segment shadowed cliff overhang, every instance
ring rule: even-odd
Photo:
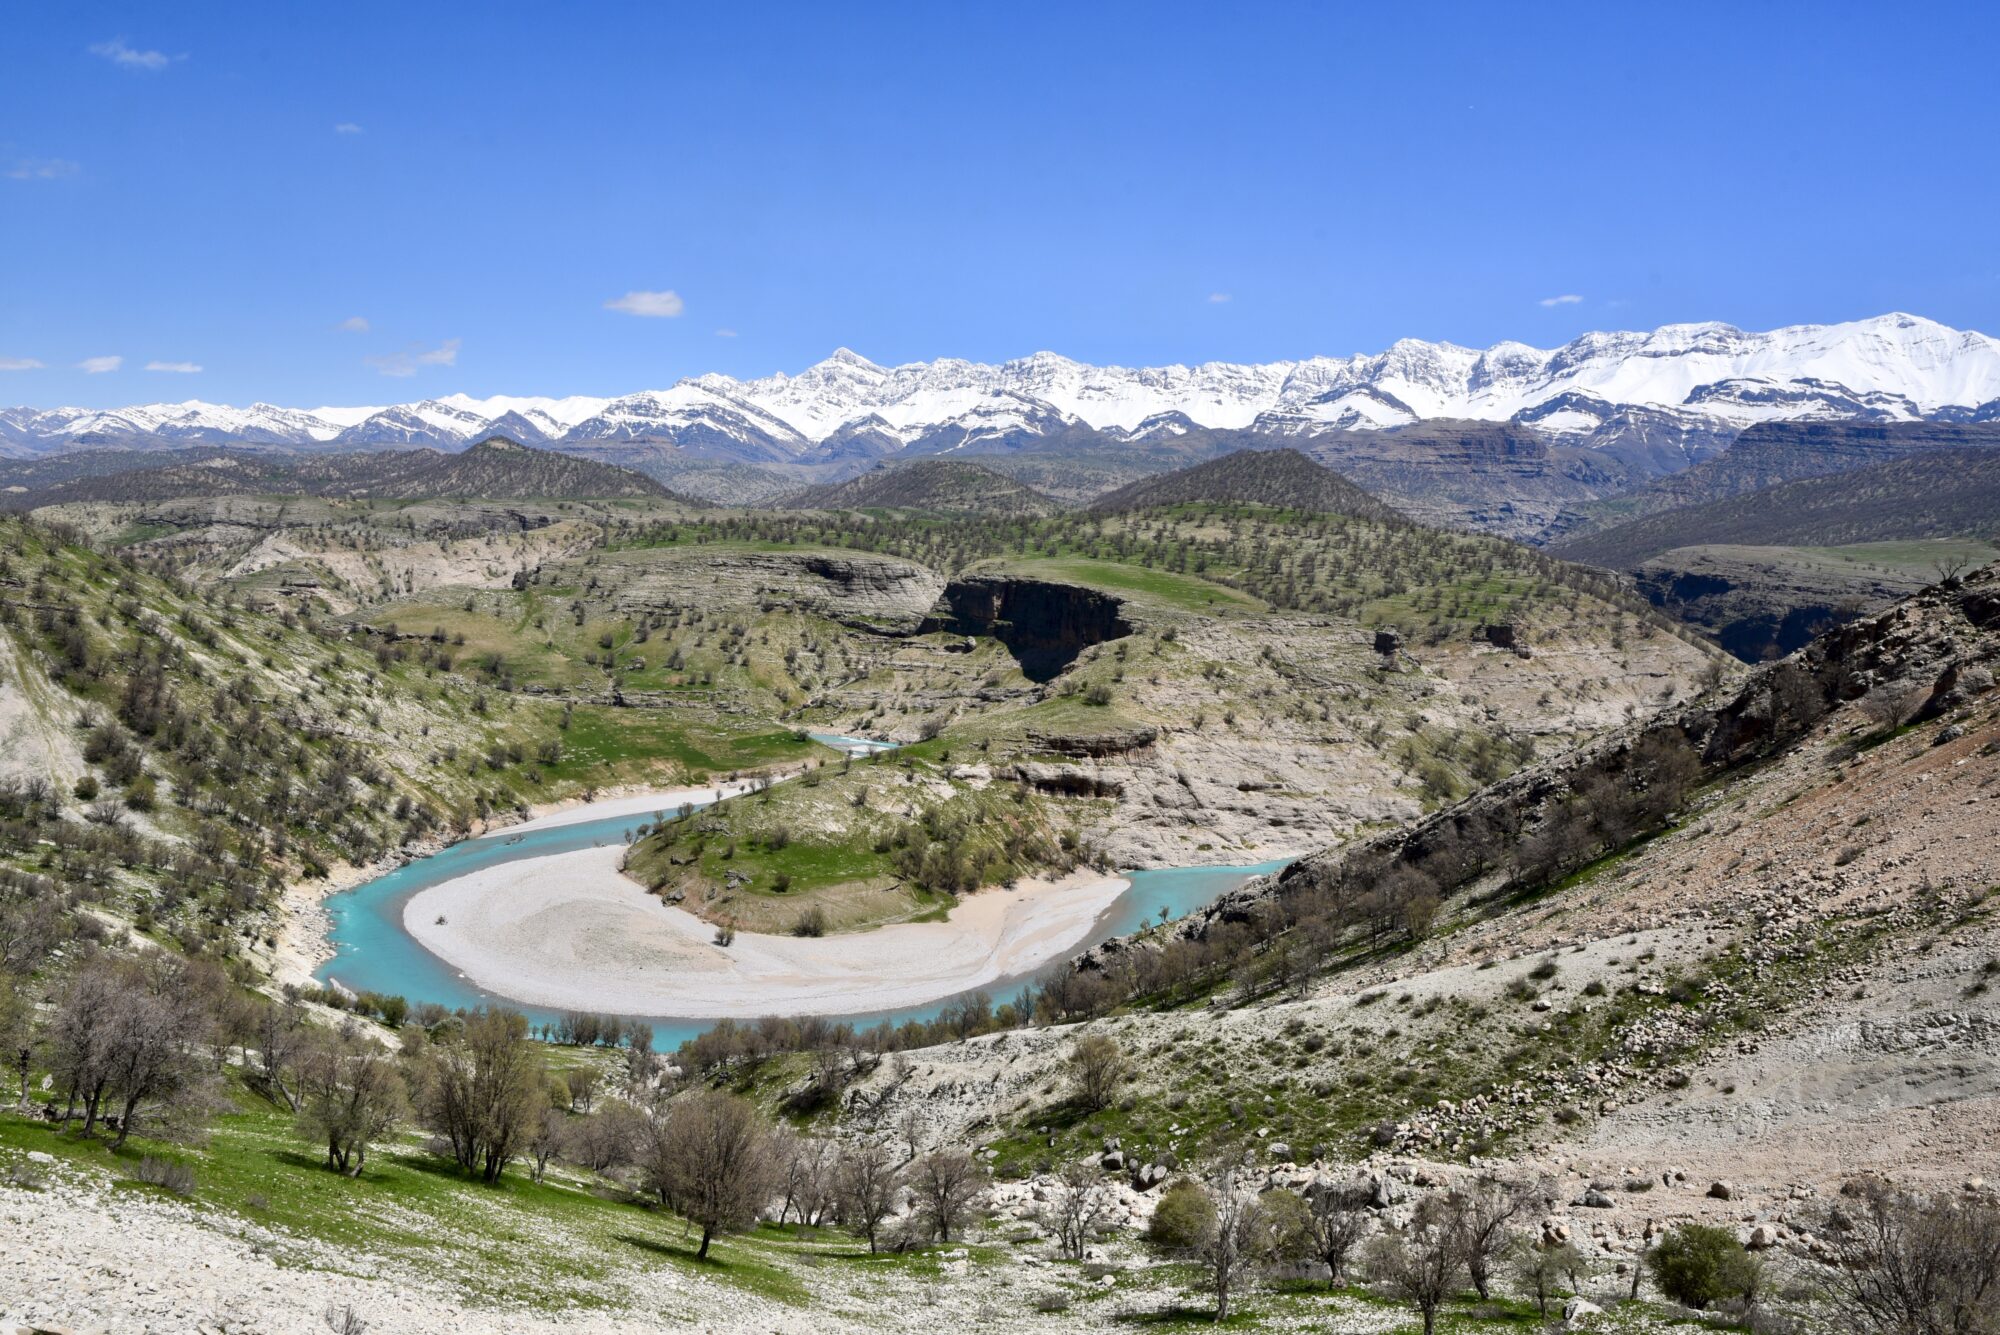
[[[1061,674],[1089,646],[1132,634],[1134,627],[1123,615],[1122,600],[1081,586],[1005,576],[972,576],[948,582],[940,599],[919,629],[919,633],[942,632],[995,638],[1008,649],[1030,681],[1045,682]]]

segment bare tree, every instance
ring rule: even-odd
[[[801,1223],[811,1227],[819,1224],[832,1205],[836,1151],[833,1142],[821,1137],[801,1137],[784,1128],[774,1132],[772,1154],[779,1171],[782,1195],[778,1222],[782,1223],[795,1209]]]
[[[1985,1335],[2000,1328],[2000,1206],[1990,1198],[1972,1197],[1959,1201],[1900,1192],[1879,1181],[1862,1185],[1856,1204],[1829,1211],[1823,1232],[1839,1252],[1830,1291],[1834,1304],[1851,1328],[1892,1332],[1896,1335]]]
[[[111,1031],[122,985],[107,961],[84,967],[72,978],[60,996],[51,1027],[51,1061],[55,1077],[60,1081],[66,1098],[65,1122],[74,1117],[81,1103],[84,1117],[82,1134],[89,1137],[94,1131],[110,1079],[109,1052]]]
[[[1338,1285],[1347,1270],[1350,1260],[1369,1231],[1371,1218],[1368,1209],[1370,1193],[1366,1187],[1351,1183],[1319,1185],[1307,1193],[1312,1242],[1316,1258],[1328,1266],[1330,1284]]]
[[[1058,1174],[1049,1199],[1040,1210],[1041,1224],[1055,1236],[1060,1255],[1071,1261],[1080,1261],[1090,1240],[1109,1215],[1110,1201],[1097,1166],[1085,1159],[1066,1163]]]
[[[563,1155],[569,1162],[601,1174],[621,1165],[633,1163],[650,1139],[650,1124],[644,1114],[629,1104],[619,1101],[606,1101],[595,1114],[583,1117],[571,1128]]]
[[[580,1066],[565,1072],[564,1081],[571,1109],[580,1113],[589,1114],[601,1080],[600,1075],[593,1067]]]
[[[527,1153],[530,1164],[531,1180],[538,1185],[543,1182],[548,1164],[554,1159],[566,1153],[570,1129],[567,1114],[554,1103],[555,1096],[567,1097],[567,1090],[552,1086],[550,1104],[540,1110],[527,1143]]]
[[[15,1069],[18,1079],[20,1109],[25,1113],[29,1102],[29,1072],[35,1048],[35,1013],[32,1001],[9,977],[0,974],[0,1059]]]
[[[1963,573],[1971,563],[1964,558],[1948,557],[1934,560],[1932,564],[1940,585],[1947,590],[1959,588]]]
[[[407,1109],[403,1081],[387,1053],[375,1043],[348,1032],[321,1035],[301,1052],[298,1063],[297,1125],[301,1136],[327,1147],[327,1168],[357,1178],[363,1170],[369,1146],[384,1136]]]
[[[937,1241],[948,1243],[953,1233],[963,1225],[983,1191],[982,1177],[970,1153],[961,1149],[941,1148],[920,1157],[910,1168],[908,1180],[916,1196],[918,1214]]]
[[[905,1110],[898,1124],[899,1133],[908,1146],[908,1158],[913,1161],[922,1154],[927,1138],[928,1128],[920,1110],[914,1106]]]
[[[322,1312],[322,1322],[333,1335],[364,1335],[371,1328],[370,1323],[363,1319],[353,1306],[342,1304],[331,1304]]]
[[[1443,1206],[1447,1227],[1456,1235],[1458,1253],[1482,1301],[1489,1298],[1493,1266],[1509,1244],[1511,1222],[1528,1207],[1527,1193],[1487,1179],[1471,1187],[1454,1190],[1445,1196]]]
[[[1457,1289],[1465,1270],[1458,1240],[1441,1197],[1431,1196],[1420,1202],[1405,1233],[1380,1236],[1369,1245],[1365,1257],[1368,1275],[1413,1303],[1422,1317],[1425,1335],[1434,1335],[1437,1313]]]
[[[1191,1249],[1191,1258],[1205,1271],[1210,1292],[1215,1298],[1215,1322],[1220,1323],[1228,1319],[1232,1296],[1248,1281],[1265,1255],[1260,1244],[1266,1234],[1263,1203],[1241,1168],[1225,1168],[1206,1190],[1215,1211]]]
[[[254,1045],[257,1053],[256,1073],[267,1094],[293,1111],[298,1110],[298,1100],[290,1084],[295,1059],[305,1046],[311,1033],[306,1008],[294,998],[288,997],[281,1003],[265,1002],[257,1007],[250,1021],[248,1041]]]
[[[85,1107],[84,1135],[92,1134],[99,1119],[115,1110],[119,1124],[113,1145],[122,1147],[142,1114],[173,1113],[176,1097],[189,1093],[200,1073],[192,1048],[206,1024],[195,991],[186,985],[180,961],[164,962],[150,971],[130,963],[106,959],[94,962],[73,978],[58,1007],[53,1045],[56,1073],[64,1082],[72,1116],[79,1099]]]
[[[863,1142],[844,1149],[840,1157],[835,1174],[835,1195],[843,1224],[866,1237],[871,1253],[876,1251],[881,1224],[892,1213],[903,1186],[903,1173],[891,1160],[890,1151],[876,1142]]]
[[[541,1107],[547,1103],[541,1057],[528,1041],[525,1017],[507,1010],[480,1010],[466,1019],[462,1031],[430,1045],[420,1060],[421,1119],[449,1144],[454,1158],[463,1170],[494,1183],[526,1145]]]
[[[1548,1316],[1548,1302],[1563,1280],[1569,1280],[1572,1291],[1576,1290],[1576,1278],[1585,1265],[1584,1259],[1572,1243],[1542,1243],[1524,1234],[1515,1234],[1507,1254],[1515,1281],[1536,1302],[1541,1315]]]
[[[1075,1038],[1065,1062],[1065,1068],[1073,1095],[1080,1106],[1087,1112],[1097,1112],[1109,1106],[1115,1096],[1118,1085],[1127,1077],[1129,1065],[1119,1044],[1105,1035],[1087,1034]]]
[[[667,1118],[660,1143],[661,1185],[671,1206],[702,1231],[697,1256],[705,1258],[715,1235],[748,1227],[771,1193],[773,1181],[769,1128],[756,1108],[745,1100],[722,1091],[703,1090],[674,1104]]]

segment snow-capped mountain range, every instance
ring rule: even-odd
[[[1404,339],[1380,354],[1255,364],[1218,363],[1138,369],[1092,366],[1045,352],[997,365],[945,359],[886,368],[844,349],[801,373],[743,380],[712,373],[622,397],[447,397],[391,406],[296,409],[257,403],[244,409],[195,401],[112,409],[0,409],[0,449],[15,455],[94,447],[244,443],[296,449],[456,448],[497,433],[531,444],[574,446],[657,441],[700,455],[758,462],[820,462],[897,454],[1003,449],[1078,433],[1123,441],[1149,440],[1202,428],[1246,429],[1290,438],[1447,418],[1519,422],[1571,443],[1606,446],[1622,432],[1654,432],[1713,442],[1762,420],[1810,418],[2000,420],[2000,339],[1904,314],[1751,333],[1720,323],[1669,325],[1650,332],[1591,333],[1553,350],[1505,342],[1484,350]]]

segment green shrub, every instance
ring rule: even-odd
[[[1704,1309],[1727,1298],[1746,1296],[1756,1285],[1756,1262],[1728,1230],[1708,1225],[1682,1224],[1670,1231],[1654,1249],[1651,1260],[1657,1284],[1666,1296],[1686,1306]]]
[[[1216,1208],[1201,1187],[1192,1181],[1182,1180],[1171,1185],[1160,1199],[1148,1227],[1148,1239],[1157,1245],[1175,1251],[1190,1249],[1213,1223]]]

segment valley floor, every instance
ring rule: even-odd
[[[616,845],[494,866],[419,892],[405,904],[403,926],[419,943],[489,991],[542,1007],[697,1019],[752,1015],[836,1015],[911,1008],[1028,973],[1083,946],[1097,920],[1130,885],[1122,878],[1082,870],[1056,879],[1036,878],[963,896],[943,921],[908,922],[816,939],[739,931],[727,947],[717,943],[715,926],[681,908],[664,904],[618,871],[627,850]]]

